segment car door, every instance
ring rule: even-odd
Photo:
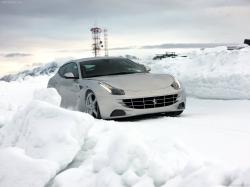
[[[75,62],[71,62],[64,65],[59,69],[58,73],[60,77],[59,81],[58,79],[57,89],[62,98],[61,105],[63,107],[67,108],[76,109],[79,97],[80,88],[79,81],[79,72],[77,64]],[[68,75],[72,75],[73,76],[68,76]]]

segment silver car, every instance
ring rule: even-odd
[[[166,113],[172,115],[180,115],[185,108],[186,97],[183,89],[178,80],[176,80],[173,76],[166,74],[155,74],[149,73],[150,69],[149,68],[125,58],[117,57],[100,57],[96,58],[88,58],[71,61],[61,66],[58,71],[48,82],[48,87],[52,87],[56,89],[61,96],[61,106],[63,107],[88,113],[96,118],[110,119],[157,113]]]

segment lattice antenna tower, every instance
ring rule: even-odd
[[[96,57],[100,55],[100,51],[103,46],[100,37],[102,30],[102,29],[98,27],[94,27],[89,30],[92,32],[92,37],[93,41],[92,48],[95,58]]]

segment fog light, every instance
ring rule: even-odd
[[[183,102],[178,105],[178,109],[185,109],[185,103]]]
[[[110,116],[111,117],[125,116],[126,115],[125,111],[116,109],[116,110],[113,111]]]

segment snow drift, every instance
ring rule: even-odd
[[[157,73],[169,73],[177,77],[182,83],[186,90],[187,95],[196,97],[200,98],[211,99],[250,99],[250,46],[243,49],[230,51],[225,47],[218,47],[216,48],[207,49],[185,54],[189,57],[185,58],[180,57],[174,58],[169,58],[161,60],[151,61],[145,61],[145,65],[146,64],[152,67],[152,72]]]
[[[181,171],[190,160],[190,156],[184,147],[170,141],[166,143],[168,148],[168,152],[161,152],[154,143],[148,144],[142,140],[141,134],[136,133],[132,131],[126,132],[128,130],[123,127],[118,125],[114,122],[99,121],[89,132],[87,142],[81,153],[76,160],[76,163],[72,163],[71,167],[57,176],[54,181],[53,186],[60,186],[64,187],[68,186],[103,187],[120,187],[133,186],[137,187],[142,186],[150,186],[154,187],[163,185]],[[85,155],[84,159],[80,159],[84,155]]]
[[[6,184],[6,186],[43,186],[58,172],[65,168],[73,159],[84,143],[88,130],[93,124],[93,118],[86,114],[67,110],[56,106],[60,97],[54,89],[48,89],[44,90],[41,90],[39,94],[35,93],[34,100],[30,101],[26,106],[19,108],[11,121],[0,130],[0,143],[1,151],[0,164],[1,162],[0,179],[3,177],[3,182],[0,181],[0,186]],[[4,163],[12,162],[13,159],[13,163],[5,164]],[[53,105],[48,103],[48,102],[53,103]]]
[[[24,150],[16,147],[10,147],[6,148],[1,148],[0,151],[0,187],[25,187],[29,186],[36,187],[42,187],[56,174],[56,170],[57,166],[52,162],[47,160],[39,159],[35,159],[30,157],[25,154]]]
[[[32,101],[23,109],[17,112],[12,121],[1,130],[1,145],[5,147],[12,146],[16,146],[24,149],[27,155],[35,158],[51,160],[57,162],[61,168],[66,166],[70,162],[71,162],[74,156],[80,149],[84,141],[85,134],[92,123],[89,115],[78,112],[73,112],[39,101]]]
[[[76,157],[75,161],[63,172],[56,176],[51,186],[56,187],[66,187],[70,186],[79,187],[83,186],[88,187],[177,187],[187,186],[188,187],[206,187],[229,186],[233,187],[239,185],[249,185],[249,181],[248,177],[250,177],[249,169],[235,169],[229,166],[226,167],[217,163],[204,160],[194,153],[187,150],[186,146],[166,138],[164,142],[156,142],[147,140],[144,135],[122,126],[116,126],[121,124],[114,122],[97,121],[95,125],[90,129],[86,143]],[[164,143],[164,150],[160,147]]]
[[[35,77],[29,76],[24,79],[19,79],[18,81],[14,81],[10,82],[0,81],[0,127],[12,120],[13,116],[17,110],[21,107],[25,106],[27,104],[32,100],[34,92],[37,90],[39,95],[41,88],[46,88],[49,77],[50,76],[39,76]],[[46,98],[53,98],[53,96],[49,97]],[[55,102],[59,102],[57,101],[55,100]]]

